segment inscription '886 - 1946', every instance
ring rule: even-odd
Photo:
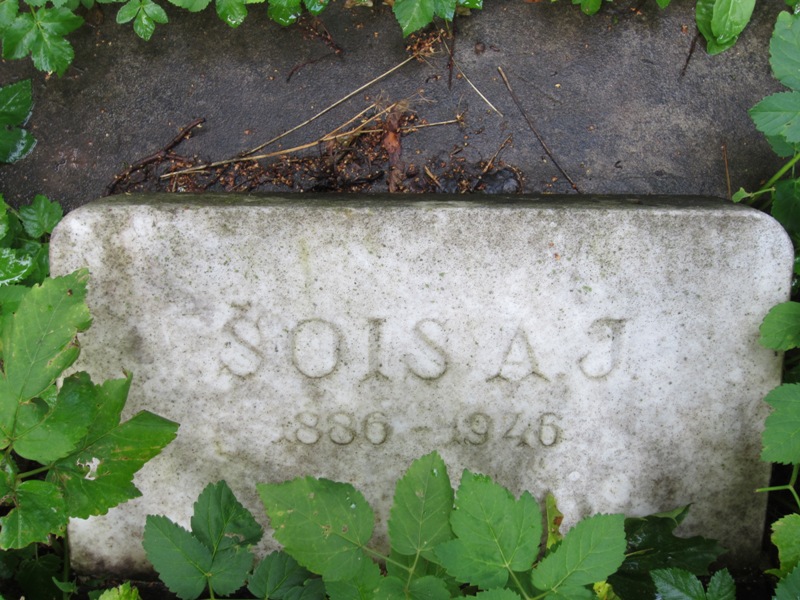
[[[355,331],[345,330],[335,322],[319,318],[301,320],[282,332],[288,339],[288,358],[295,372],[310,380],[322,380],[335,374],[341,368],[346,339],[356,358],[346,363],[362,365],[363,379],[391,380],[399,374],[387,367],[386,355],[393,351],[400,354],[397,359],[406,373],[421,380],[434,381],[441,379],[456,361],[445,321],[431,318],[421,319],[399,334],[406,340],[387,340],[388,321],[383,318],[367,318]],[[268,357],[267,347],[279,348],[263,319],[242,315],[231,320],[225,327],[231,339],[221,353],[223,364],[233,375],[247,377],[259,371]],[[581,373],[589,379],[600,379],[609,375],[618,364],[625,323],[624,319],[603,318],[593,321],[583,333],[585,340],[580,354],[574,359]],[[517,382],[529,377],[550,381],[550,375],[539,366],[539,352],[525,327],[521,325],[507,334],[503,352],[491,365],[478,365],[486,371],[485,381],[502,380]]]

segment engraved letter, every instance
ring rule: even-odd
[[[381,380],[387,380],[388,376],[382,371],[383,366],[382,355],[382,329],[386,319],[372,318],[367,320],[369,324],[367,358],[368,356],[368,372],[364,379],[375,378]]]
[[[337,412],[330,417],[330,421],[333,423],[329,431],[329,437],[336,445],[347,445],[353,442],[355,438],[356,432],[353,427],[353,419],[349,414],[341,412]]]
[[[593,348],[580,359],[579,366],[583,374],[589,378],[598,379],[606,376],[616,367],[619,360],[620,349],[625,320],[604,318],[596,320],[592,323],[587,332],[589,340],[593,343]]]
[[[234,341],[226,341],[220,352],[220,358],[225,367],[234,375],[243,378],[253,374],[260,368],[263,359],[259,345],[261,341],[261,336],[255,324],[242,315],[226,323],[224,330],[232,337]]]
[[[423,319],[415,325],[414,330],[419,340],[416,346],[418,354],[406,356],[406,363],[411,373],[422,379],[429,380],[435,380],[443,376],[448,366],[447,356],[444,350],[446,339],[446,333],[443,326],[437,321],[433,319]]]
[[[313,445],[320,439],[320,433],[317,427],[319,417],[316,413],[308,412],[301,412],[294,417],[300,424],[295,433],[296,440],[307,445]]]
[[[376,445],[380,445],[384,443],[389,435],[390,431],[390,426],[386,421],[386,416],[380,412],[373,412],[368,415],[364,421],[364,435],[371,444]]]
[[[322,378],[332,373],[338,364],[341,340],[341,335],[335,325],[321,319],[311,319],[300,322],[294,329],[292,335],[293,354],[292,359],[296,368],[305,376],[314,379]]]
[[[540,371],[532,346],[524,329],[520,326],[516,331],[505,354],[498,373],[486,381],[498,378],[517,383],[530,376],[534,376],[548,381],[547,377]]]

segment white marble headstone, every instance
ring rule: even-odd
[[[769,307],[787,299],[794,251],[781,226],[761,212],[719,201],[648,199],[432,200],[225,196],[171,196],[132,196],[89,204],[69,214],[53,235],[51,252],[54,275],[89,266],[91,273],[89,301],[95,324],[82,338],[79,365],[97,381],[134,372],[127,414],[146,408],[182,424],[177,439],[136,477],[143,496],[101,517],[71,524],[71,539],[77,567],[134,572],[148,569],[139,542],[147,513],[164,514],[187,525],[198,493],[210,482],[224,479],[262,522],[266,521],[254,484],[310,474],[354,483],[375,507],[383,532],[396,480],[413,459],[437,448],[456,482],[463,468],[488,474],[514,492],[554,493],[568,526],[589,513],[614,511],[639,516],[693,503],[683,533],[715,537],[733,551],[733,561],[750,557],[760,548],[766,497],[753,491],[768,482],[769,466],[759,461],[760,435],[767,409],[761,398],[780,381],[780,356],[758,345],[758,328]]]

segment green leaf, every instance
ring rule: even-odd
[[[326,8],[328,4],[328,0],[303,0],[303,3],[307,10],[313,15],[318,15]]]
[[[602,0],[573,0],[573,4],[579,4],[583,13],[587,15],[591,15],[596,14],[599,10],[602,4]]]
[[[361,562],[368,559],[363,550],[372,535],[374,524],[374,513],[360,492],[348,484],[308,477],[277,484],[258,484],[257,488],[275,531],[274,536],[299,563],[330,581],[344,580],[354,577],[360,568]]]
[[[790,144],[780,136],[765,136],[772,149],[779,157],[785,158],[793,156],[799,152],[800,152],[800,144]]]
[[[280,551],[269,554],[258,565],[248,583],[248,590],[255,596],[263,600],[282,600],[289,590],[302,585],[312,575],[309,571],[302,567],[287,553]]]
[[[780,569],[771,572],[779,577],[784,577],[793,570],[800,562],[800,514],[795,513],[783,517],[772,524],[772,534],[771,538],[772,542],[778,549],[780,564]]]
[[[709,600],[736,600],[736,593],[734,581],[726,568],[715,573],[709,582],[706,595]]]
[[[148,559],[159,574],[160,578],[170,590],[184,600],[194,600],[205,590],[207,583],[206,573],[211,569],[213,559],[212,552],[190,533],[164,516],[148,515],[144,531],[143,544]]]
[[[668,7],[670,3],[671,0],[656,0],[659,7],[659,8],[664,9]]]
[[[434,0],[434,14],[439,17],[447,21],[452,21],[454,16],[457,3],[457,0]]]
[[[765,317],[760,327],[760,337],[759,341],[763,346],[776,350],[788,350],[800,346],[800,303],[788,301],[774,306]]]
[[[216,10],[219,18],[229,25],[230,27],[235,28],[242,24],[247,15],[246,0],[216,0]]]
[[[15,414],[19,404],[37,396],[54,382],[61,373],[74,362],[80,351],[75,339],[76,334],[87,329],[92,321],[85,300],[88,271],[84,269],[67,276],[46,280],[42,285],[33,287],[22,299],[15,313],[4,318],[4,328],[2,334],[2,344],[4,357],[3,372],[0,378],[0,431],[6,438],[14,439]]]
[[[4,286],[19,282],[25,279],[34,270],[35,266],[34,258],[28,254],[22,251],[10,248],[0,248],[0,286]]]
[[[406,36],[426,26],[432,22],[435,11],[435,0],[395,0],[393,7],[393,12],[402,29],[403,35]]]
[[[507,489],[492,482],[490,478],[464,470],[458,491],[454,510],[451,515],[451,526],[458,539],[440,544],[435,551],[436,556],[449,573],[460,581],[467,582],[485,589],[505,586],[511,571],[528,570],[536,558],[542,535],[541,513],[535,499],[527,492],[523,493],[517,501]]]
[[[800,384],[784,384],[769,392],[764,399],[773,409],[772,413],[767,417],[764,430],[762,435],[763,447],[761,459],[767,462],[774,462],[784,464],[791,464],[800,462]]]
[[[32,151],[36,144],[35,138],[28,132],[22,129],[15,128],[9,129],[4,127],[0,127],[0,162],[10,164],[22,159]]]
[[[796,567],[787,577],[780,581],[778,583],[774,600],[797,600],[800,596],[800,568]]]
[[[78,28],[83,23],[83,19],[75,14],[66,7],[61,8],[43,8],[34,12],[35,30],[30,49],[33,62],[37,69],[50,73],[56,72],[61,77],[74,58],[74,50],[64,36]]]
[[[17,567],[14,578],[28,598],[34,598],[38,600],[62,600],[65,596],[56,584],[56,578],[61,576],[63,572],[63,563],[62,558],[54,554],[39,554],[22,560]],[[36,548],[35,544],[32,548]]]
[[[63,217],[63,211],[60,204],[51,201],[43,195],[36,195],[32,203],[19,209],[19,216],[26,232],[30,237],[36,239],[41,237],[46,234],[50,234]]]
[[[158,454],[176,435],[178,424],[146,411],[140,412],[127,421],[120,423],[120,415],[126,400],[131,379],[110,380],[96,387],[85,373],[78,373],[65,380],[64,387],[96,406],[94,418],[87,434],[72,454],[52,464],[47,478],[62,487],[70,515],[81,518],[105,513],[110,508],[141,494],[133,484],[133,476],[145,463]]]
[[[306,580],[302,586],[292,588],[287,594],[284,600],[325,600],[326,598],[324,585],[322,579],[315,578]]]
[[[399,578],[390,576],[381,579],[374,596],[374,600],[449,600],[450,594],[444,581],[434,576],[428,576],[411,581],[407,588]]]
[[[352,578],[348,580],[332,581],[325,581],[325,588],[330,600],[375,600],[376,592],[384,579],[377,564],[370,560],[363,561],[359,572]]]
[[[783,11],[778,14],[776,23],[770,40],[770,62],[774,76],[784,85],[796,91],[800,91],[800,19],[798,15]]]
[[[268,5],[268,16],[273,20],[281,25],[286,26],[296,22],[302,12],[301,5],[301,0],[269,0]]]
[[[780,92],[765,98],[750,109],[749,113],[755,124],[757,129],[769,137],[779,137],[791,145],[800,142],[800,92]]]
[[[112,589],[106,590],[99,596],[98,600],[140,600],[140,596],[138,592],[137,588],[131,586],[130,582],[125,582],[125,583]]]
[[[204,10],[209,4],[211,0],[170,0],[170,2],[174,4],[191,12],[198,12]]]
[[[706,41],[706,47],[708,55],[714,55],[720,53],[729,48],[736,42],[736,37],[723,42],[719,41],[712,28],[712,23],[716,2],[716,0],[696,0],[695,18],[698,29]]]
[[[702,585],[696,576],[684,570],[675,568],[652,571],[651,575],[658,592],[658,597],[664,600],[708,600]]]
[[[717,43],[723,44],[731,40],[735,41],[749,22],[755,5],[755,0],[715,0],[712,16],[711,24],[711,28]]]
[[[31,79],[20,81],[16,83],[0,87],[0,125],[15,126],[24,124],[31,114],[32,102],[32,90]]]
[[[463,7],[470,9],[483,9],[483,0],[457,0],[457,5]]]
[[[434,452],[414,461],[404,476],[397,483],[388,525],[388,529],[393,551],[407,555],[422,555],[429,559],[433,557],[432,549],[439,544],[453,538],[449,520],[453,505],[453,492],[445,464],[438,453]]]
[[[58,487],[49,482],[34,480],[29,480],[18,485],[13,495],[14,508],[5,516],[0,519],[0,549],[21,548],[33,543],[46,543],[50,534],[63,535],[67,522],[67,515],[63,498]]]
[[[19,4],[18,0],[0,0],[0,37],[15,20],[19,12]]]
[[[508,589],[497,589],[493,590],[483,591],[476,594],[476,600],[520,600],[520,596],[516,593]]]
[[[560,512],[557,506],[555,497],[552,493],[548,492],[545,498],[546,519],[547,531],[547,535],[545,547],[548,550],[564,538],[560,531],[560,526],[563,520],[563,513]]]
[[[3,34],[3,58],[8,59],[17,59],[22,58],[30,54],[36,34],[36,26],[34,20],[33,14],[28,12],[24,12],[17,15],[12,23],[5,27]]]
[[[135,33],[142,39],[146,41],[150,39],[155,29],[155,23],[167,23],[168,19],[167,15],[163,8],[151,0],[129,0],[120,10],[117,15],[117,22],[121,24],[134,20],[133,27]]]
[[[620,567],[625,557],[626,544],[623,515],[596,515],[581,521],[570,530],[556,549],[544,558],[533,572],[531,581],[536,588],[544,591],[583,586],[606,579]]]
[[[800,179],[785,179],[778,182],[775,187],[771,212],[772,216],[777,219],[793,239],[797,239],[800,234]],[[800,327],[800,320],[797,325]]]
[[[669,512],[656,514],[640,518],[629,518],[625,520],[625,529],[627,541],[626,558],[620,568],[608,580],[616,592],[623,598],[652,598],[657,591],[650,575],[652,570],[674,567],[682,568],[696,575],[706,575],[710,564],[725,551],[716,541],[700,537],[682,538],[674,536],[674,531],[685,518],[689,511],[689,505]]]

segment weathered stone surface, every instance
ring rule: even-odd
[[[768,481],[769,466],[758,461],[765,393],[780,382],[780,357],[758,345],[758,326],[770,307],[788,297],[793,249],[779,225],[760,212],[720,202],[688,199],[600,200],[415,201],[293,198],[150,196],[93,203],[69,214],[53,235],[51,253],[54,274],[88,265],[92,273],[89,300],[95,324],[82,338],[80,366],[98,379],[120,376],[123,367],[135,373],[127,414],[146,407],[182,424],[176,441],[136,477],[144,496],[99,518],[72,523],[71,538],[78,567],[135,571],[147,568],[138,539],[148,513],[165,514],[186,524],[199,491],[208,483],[223,478],[264,522],[254,483],[311,474],[354,483],[375,506],[383,529],[396,479],[414,458],[438,448],[456,481],[463,467],[486,473],[516,492],[555,493],[568,525],[591,512],[617,512],[640,515],[694,503],[683,532],[719,538],[741,560],[757,550],[763,529],[765,497],[752,491]]]

